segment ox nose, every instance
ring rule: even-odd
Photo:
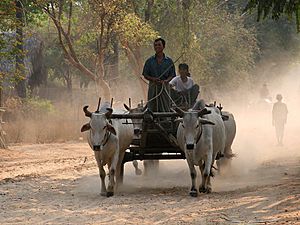
[[[186,144],[186,148],[189,150],[193,150],[194,148],[194,144]]]
[[[94,145],[93,148],[94,151],[100,151],[101,148],[100,145]]]
[[[136,135],[140,134],[140,130],[141,129],[137,128],[135,129],[134,130],[134,134]]]

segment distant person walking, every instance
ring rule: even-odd
[[[264,83],[259,92],[260,96],[260,98],[266,100],[266,99],[271,100],[269,89],[268,90],[267,84]]]
[[[281,146],[283,145],[284,127],[287,121],[287,117],[288,111],[287,106],[286,104],[282,102],[282,98],[283,98],[281,94],[277,94],[276,98],[278,102],[274,103],[272,111],[272,125],[275,126],[277,141],[279,146]]]

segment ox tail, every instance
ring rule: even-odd
[[[214,171],[212,169],[216,170],[217,171],[218,171],[218,167],[217,169],[216,167],[212,165],[212,167],[210,173],[210,177],[214,177],[215,175]]]

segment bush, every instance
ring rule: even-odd
[[[59,110],[48,100],[37,98],[28,98],[23,100],[18,98],[10,98],[4,103],[7,110],[4,121],[7,122],[4,128],[7,134],[8,143],[17,143],[21,142],[34,143],[38,143],[61,142],[71,140],[78,140],[79,134],[79,122],[74,121],[73,116],[68,112],[69,108],[67,107],[59,107]],[[66,119],[65,115],[69,115]]]

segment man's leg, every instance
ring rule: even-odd
[[[163,90],[159,97],[159,102],[160,100],[159,111],[162,112],[169,112],[171,107],[171,102],[170,87],[169,85],[163,84],[161,88],[163,88]]]
[[[281,123],[280,126],[279,137],[280,145],[284,144],[283,143],[284,129],[284,123]]]
[[[179,92],[171,88],[170,87],[170,91],[171,95],[170,95],[173,101],[176,105],[176,106],[180,107],[184,105],[185,99],[181,92]]]
[[[195,84],[188,90],[188,102],[190,107],[192,107],[195,103],[197,99],[199,92],[199,85]]]
[[[157,111],[157,98],[155,98],[157,94],[156,95],[157,89],[156,84],[152,82],[150,82],[148,88],[148,99],[147,97],[148,102],[147,105],[149,110],[153,112]]]

